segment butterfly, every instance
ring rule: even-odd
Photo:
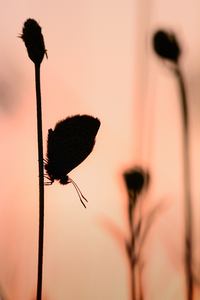
[[[52,184],[54,180],[58,180],[60,184],[64,185],[69,183],[73,184],[79,196],[81,203],[86,207],[81,198],[82,197],[86,202],[87,200],[83,195],[75,182],[70,178],[69,179],[68,173],[78,166],[82,162],[83,162],[92,151],[95,143],[95,138],[99,129],[100,125],[99,119],[88,115],[75,115],[67,118],[57,123],[54,130],[50,129],[48,131],[47,148],[47,152],[46,159],[44,160],[46,173],[45,177],[50,181],[45,184]]]

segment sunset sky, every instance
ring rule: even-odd
[[[0,14],[1,41],[0,72],[0,160],[1,170],[0,191],[0,291],[6,295],[6,300],[34,300],[35,295],[37,268],[38,208],[38,185],[36,107],[34,83],[34,65],[29,59],[23,42],[18,37],[27,18],[34,18],[41,25],[48,55],[43,61],[41,69],[44,145],[45,153],[48,128],[53,128],[58,121],[74,114],[90,114],[102,120],[93,153],[81,164],[69,174],[89,201],[86,210],[82,207],[73,185],[61,186],[57,183],[45,188],[45,229],[43,293],[47,300],[130,300],[129,268],[121,237],[128,237],[127,196],[122,175],[124,171],[136,165],[149,169],[151,176],[150,186],[143,198],[142,206],[144,215],[158,204],[162,204],[160,212],[156,216],[143,249],[144,266],[143,281],[145,300],[182,300],[185,294],[183,264],[183,234],[182,135],[182,123],[176,81],[169,69],[152,51],[151,38],[156,29],[163,28],[175,32],[183,50],[181,62],[188,90],[190,117],[190,150],[195,232],[195,274],[200,272],[199,242],[200,194],[199,182],[200,150],[199,132],[200,128],[200,62],[199,58],[200,40],[198,32],[200,27],[200,1],[178,0],[119,0],[29,1],[9,1],[4,2]],[[200,294],[197,288],[196,295],[199,300]]]

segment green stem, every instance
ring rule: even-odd
[[[38,149],[38,155],[39,177],[39,231],[38,252],[38,268],[37,289],[37,300],[41,300],[42,294],[42,286],[43,264],[43,251],[44,229],[44,180],[43,159],[43,154],[42,121],[42,117],[41,98],[40,77],[40,64],[35,64],[35,78],[36,90],[37,112],[37,127]]]
[[[183,182],[185,190],[185,269],[186,273],[187,295],[187,300],[193,300],[193,286],[192,263],[192,244],[193,240],[192,221],[192,211],[191,194],[190,171],[189,148],[189,137],[188,118],[188,114],[187,99],[184,81],[183,75],[178,65],[175,70],[175,74],[176,74],[179,86],[181,101],[182,101],[181,106],[182,110],[183,126],[184,131],[183,134],[183,170],[184,182]]]

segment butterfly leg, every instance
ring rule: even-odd
[[[48,159],[44,158],[43,157],[43,161],[44,167],[47,163],[48,165]]]
[[[46,174],[44,174],[44,178],[48,180],[49,181],[44,182],[44,185],[52,185],[53,182],[50,177]]]
[[[47,186],[52,185],[52,182],[51,181],[47,181],[43,183],[45,184],[43,185]]]

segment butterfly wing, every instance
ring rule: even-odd
[[[95,138],[97,133],[100,126],[100,121],[96,118],[90,116],[84,115],[75,115],[77,116],[70,117],[58,123],[57,124],[54,130],[50,129],[48,134],[47,153],[48,165],[45,167],[49,175],[55,179],[59,179],[63,176],[67,174],[73,169],[81,163],[91,152],[94,146],[95,142]]]

